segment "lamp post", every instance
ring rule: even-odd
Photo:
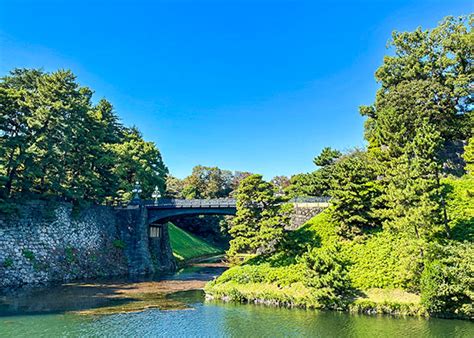
[[[134,193],[134,196],[131,202],[131,204],[138,205],[136,204],[140,204],[140,195],[142,191],[139,181],[136,181],[135,184],[134,189],[133,187],[132,193]]]
[[[158,186],[155,186],[154,190],[152,194],[152,198],[154,199],[154,204],[155,206],[158,205],[158,199],[161,198],[161,194],[159,190]]]

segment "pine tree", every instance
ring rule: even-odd
[[[289,223],[289,218],[290,206],[286,205],[280,205],[280,201],[275,195],[275,187],[270,183],[264,181],[261,175],[251,175],[242,180],[236,193],[237,203],[237,212],[232,222],[229,232],[232,238],[230,244],[228,255],[232,257],[240,253],[265,253],[274,249],[282,239],[285,225]]]

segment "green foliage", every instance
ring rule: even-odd
[[[228,197],[232,189],[233,175],[231,171],[221,169],[217,167],[209,167],[198,165],[193,168],[192,174],[184,179],[183,184],[182,192],[181,194],[183,198],[213,198]]]
[[[321,248],[313,248],[301,257],[301,262],[306,266],[305,275],[305,285],[309,287],[313,290],[312,294],[315,299],[322,307],[326,308],[341,309],[345,308],[351,295],[351,288],[350,281],[347,274],[347,263],[345,262],[341,253],[341,249],[339,245],[328,245]]]
[[[105,100],[100,100],[95,106],[92,102],[92,92],[89,88],[79,86],[74,75],[69,71],[60,71],[49,73],[33,69],[16,69],[0,80],[0,135],[0,200],[4,205],[10,199],[27,198],[33,194],[42,198],[58,198],[75,202],[88,201],[100,203],[129,198],[125,192],[131,189],[130,182],[141,179],[145,194],[151,193],[151,186],[157,185],[164,192],[164,180],[167,170],[155,145],[144,141],[136,130],[124,128],[119,122],[111,104]]]
[[[474,246],[470,243],[466,242],[461,244],[457,243],[448,243],[444,245],[432,245],[425,268],[421,276],[421,288],[422,302],[430,313],[447,315],[448,314],[474,319]]]
[[[473,37],[467,17],[457,18],[447,17],[437,28],[425,31],[418,29],[413,32],[394,32],[391,43],[395,55],[385,57],[383,65],[377,70],[376,77],[382,86],[377,93],[374,106],[368,107],[361,107],[361,114],[368,117],[366,124],[366,138],[369,142],[369,151],[377,161],[377,172],[382,190],[379,207],[373,211],[383,221],[385,227],[397,232],[402,232],[420,239],[427,241],[440,232],[440,227],[444,228],[445,236],[449,236],[449,228],[445,213],[440,182],[442,171],[461,174],[460,144],[470,136],[471,123],[469,121],[470,108],[469,87],[473,80],[472,66],[469,61],[472,57],[472,48],[469,48],[469,39]]]
[[[12,258],[10,257],[6,258],[3,262],[2,265],[4,268],[8,268],[12,267],[14,263]]]
[[[443,179],[442,181],[446,205],[447,216],[451,230],[451,238],[457,240],[462,241],[466,240],[474,243],[474,177],[471,175],[466,175],[460,178],[456,178],[452,177]]]
[[[474,131],[471,131],[471,137],[469,139],[465,147],[464,146],[464,151],[463,158],[466,164],[465,169],[469,175],[474,176],[474,137],[472,134],[474,134]]]
[[[328,166],[334,163],[338,158],[342,156],[342,154],[340,151],[333,149],[329,147],[325,147],[320,154],[316,157],[315,157],[313,161],[315,165],[322,167]]]
[[[65,255],[66,261],[70,264],[75,263],[77,259],[76,254],[76,250],[72,247],[66,247],[65,250]]]
[[[117,239],[113,240],[113,243],[112,243],[115,248],[118,249],[122,250],[126,248],[126,245],[124,241],[119,239]]]
[[[385,230],[364,236],[356,241],[344,242],[342,245],[342,250],[349,264],[349,275],[354,287],[362,290],[366,290],[372,288],[401,288],[407,290],[417,291],[418,287],[419,272],[422,268],[422,260],[419,254],[420,246],[416,240],[403,236],[395,235]]]
[[[334,165],[342,155],[342,153],[329,147],[325,147],[322,151],[321,154],[316,157],[313,162],[321,168],[313,172],[304,174],[298,174],[291,177],[289,186],[285,190],[290,197],[311,196],[326,196],[330,194],[331,186],[331,181],[333,177]]]
[[[376,172],[371,162],[371,158],[367,153],[357,150],[342,157],[334,166],[331,184],[331,191],[333,210],[332,216],[334,220],[339,226],[339,233],[347,238],[361,233],[363,229],[373,227],[377,225],[377,219],[374,215],[373,211],[376,200],[380,193],[376,178]]]
[[[29,250],[25,249],[22,252],[23,256],[30,261],[34,261],[35,260],[35,256],[33,252]]]
[[[132,192],[135,182],[139,182],[141,186],[143,196],[151,196],[155,187],[158,187],[160,192],[165,192],[165,178],[168,172],[163,162],[159,151],[153,142],[146,142],[136,128],[124,129],[122,142],[113,144],[109,147],[114,157],[114,165],[112,172],[118,179],[118,190],[117,192],[119,201],[128,201],[133,197]]]
[[[180,260],[186,261],[190,259],[204,256],[220,254],[222,251],[199,238],[183,230],[171,223],[168,223],[168,228],[171,245],[174,255]]]
[[[229,233],[232,238],[230,242],[230,247],[227,254],[231,257],[241,253],[247,253],[266,252],[273,251],[281,240],[283,235],[285,225],[289,223],[289,218],[291,210],[291,205],[280,205],[279,200],[275,195],[274,189],[273,185],[263,180],[261,175],[251,175],[242,180],[236,193],[237,203],[237,212],[232,222]]]
[[[274,283],[279,286],[289,286],[294,283],[299,282],[305,279],[305,270],[303,264],[295,264],[287,266],[277,267],[273,267],[268,263],[264,263],[259,265],[249,265],[237,266],[224,272],[218,279],[219,283],[224,283],[232,281],[240,284],[255,283]]]

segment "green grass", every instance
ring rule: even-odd
[[[194,258],[216,254],[222,253],[222,250],[215,247],[201,239],[187,232],[171,223],[168,223],[169,234],[173,253],[177,260],[183,262]]]

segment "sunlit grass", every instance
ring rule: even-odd
[[[181,261],[185,261],[194,258],[204,256],[223,253],[221,252],[223,251],[215,247],[201,239],[183,230],[171,223],[168,223],[169,234],[172,248],[175,258]]]

